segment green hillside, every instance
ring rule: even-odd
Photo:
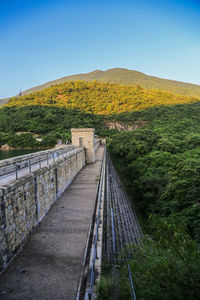
[[[133,257],[129,262],[130,268],[134,278],[134,287],[138,299],[200,299],[200,253],[199,249],[200,237],[200,202],[199,198],[200,186],[200,101],[192,104],[188,104],[156,107],[115,116],[115,120],[136,123],[138,119],[143,121],[143,127],[127,132],[117,132],[107,139],[108,148],[120,176],[134,204],[143,226],[143,230],[146,235],[141,247],[133,247]],[[129,293],[130,289],[126,259],[120,268],[119,291],[120,299],[130,299]],[[112,282],[113,277],[105,273],[106,281],[101,281],[99,291],[109,292],[110,288],[107,283]]]
[[[109,82],[118,84],[131,85],[139,85],[144,88],[149,89],[157,89],[167,91],[178,94],[184,95],[188,95],[200,98],[200,86],[198,85],[176,81],[158,78],[156,77],[147,75],[143,73],[137,71],[120,68],[114,68],[105,71],[97,70],[89,73],[83,74],[79,74],[68,76],[55,80],[51,81],[39,86],[34,87],[23,92],[23,96],[24,95],[43,89],[56,84],[73,80],[78,80],[91,81],[96,80],[102,82]]]
[[[60,107],[68,109],[78,109],[82,111],[97,114],[104,114],[106,115],[116,113],[114,114],[125,112],[145,109],[149,107],[174,104],[189,103],[196,101],[197,99],[187,96],[173,94],[169,92],[162,92],[158,90],[141,88],[140,86],[130,86],[107,83],[102,83],[95,81],[88,82],[80,81],[71,81],[69,82],[61,83],[33,93],[19,97],[12,97],[6,106],[31,106],[35,105]]]

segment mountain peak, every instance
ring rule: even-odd
[[[149,89],[158,89],[164,91],[169,91],[173,93],[178,94],[187,95],[195,97],[200,98],[200,86],[198,85],[165,79],[147,75],[141,72],[134,70],[130,70],[125,68],[121,68],[117,67],[118,68],[112,68],[104,71],[100,70],[95,70],[91,72],[83,74],[77,74],[64,77],[61,78],[30,89],[23,92],[23,95],[34,92],[58,83],[76,80],[90,81],[95,80],[102,82],[108,82],[126,85],[139,85],[144,88]]]

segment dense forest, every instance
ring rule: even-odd
[[[129,132],[119,132],[113,135],[109,143],[109,149],[116,167],[134,204],[141,221],[146,237],[142,246],[134,249],[135,254],[131,266],[137,295],[139,299],[198,299],[200,295],[200,277],[199,273],[200,261],[199,243],[200,239],[200,204],[199,200],[200,190],[200,103],[187,105],[167,106],[149,109],[144,111],[123,114],[116,118],[131,121],[141,119],[147,122],[143,128]],[[127,269],[125,265],[121,270],[121,291],[123,299],[130,299]]]
[[[28,106],[26,107],[4,107],[0,109],[0,146],[7,144],[15,148],[42,148],[55,146],[57,140],[61,140],[64,142],[71,140],[70,132],[70,128],[75,127],[96,127],[97,134],[103,126],[102,124],[103,120],[102,116],[85,113],[78,110],[68,110],[63,108],[48,106],[40,107],[42,106]],[[42,138],[41,142],[36,141],[36,137]]]
[[[200,167],[200,103],[157,108],[150,109],[145,111],[121,115],[121,119],[142,119],[147,122],[145,126],[134,131],[115,133],[110,140],[109,149],[117,166],[125,179],[125,183],[128,191],[133,196],[139,212],[145,219],[152,213],[159,214],[164,217],[172,217],[184,225],[194,240],[200,241],[200,223],[197,221],[200,216],[200,206],[199,202],[200,186],[200,179],[199,175]]]

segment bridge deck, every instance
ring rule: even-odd
[[[17,256],[12,264],[0,279],[0,299],[49,299],[65,299],[69,300],[75,298],[81,271],[81,267],[84,254],[92,211],[97,183],[97,177],[99,177],[102,160],[103,150],[100,146],[96,153],[96,163],[84,167],[77,176],[69,188],[64,192],[62,196],[52,208],[26,244],[21,253]]]

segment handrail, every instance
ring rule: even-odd
[[[130,289],[131,298],[134,300],[136,300],[136,296],[134,287],[133,282],[132,275],[130,269],[130,267],[127,261],[127,264],[129,276],[130,286],[131,284]]]
[[[100,218],[101,218],[100,214],[101,204],[103,199],[102,195],[103,189],[103,182],[105,179],[105,168],[106,154],[105,156],[106,151],[104,148],[104,153],[101,171],[101,175],[100,180],[98,195],[98,203],[96,217],[96,231],[94,237],[93,253],[91,270],[90,275],[90,281],[88,295],[89,300],[92,300],[93,296],[93,289],[95,282],[95,262],[97,258],[97,244],[99,236],[98,232],[100,223]]]
[[[8,165],[4,166],[0,166],[0,179],[2,175],[3,176],[4,176],[14,172],[16,173],[16,180],[18,177],[18,170],[20,170],[28,167],[29,169],[29,173],[33,173],[31,171],[31,166],[32,166],[39,163],[39,168],[41,168],[42,162],[47,161],[47,166],[49,163],[49,159],[54,161],[59,159],[59,156],[63,157],[65,156],[66,157],[69,152],[75,149],[74,147],[62,147],[64,148],[60,148],[57,150],[55,149],[54,151],[50,152],[47,150],[49,152],[44,151],[40,152],[37,153],[42,153],[42,155],[40,154],[41,155],[36,154],[36,155],[30,158],[29,159],[29,155],[25,156],[26,158],[23,159],[24,156],[22,156],[22,158],[20,162],[13,162]],[[2,173],[1,171],[2,169]]]
[[[24,160],[25,160],[24,157],[31,158],[37,157],[38,155],[38,154],[42,156],[43,154],[45,155],[47,153],[52,153],[59,150],[66,149],[66,148],[71,149],[75,147],[72,145],[64,145],[57,148],[53,148],[40,151],[30,153],[23,155],[13,157],[1,160],[0,163],[0,168],[1,168],[9,164],[12,164],[16,162],[20,162]]]
[[[91,217],[89,229],[86,246],[83,261],[81,275],[80,277],[79,284],[76,297],[76,300],[82,299],[81,296],[83,296],[84,290],[84,279],[85,267],[86,267],[89,256],[90,250],[91,245],[93,236],[93,227],[95,222],[96,210],[96,205],[97,205],[96,201],[98,196],[99,184],[99,182],[96,187],[96,189],[94,197],[94,202],[92,218]]]

